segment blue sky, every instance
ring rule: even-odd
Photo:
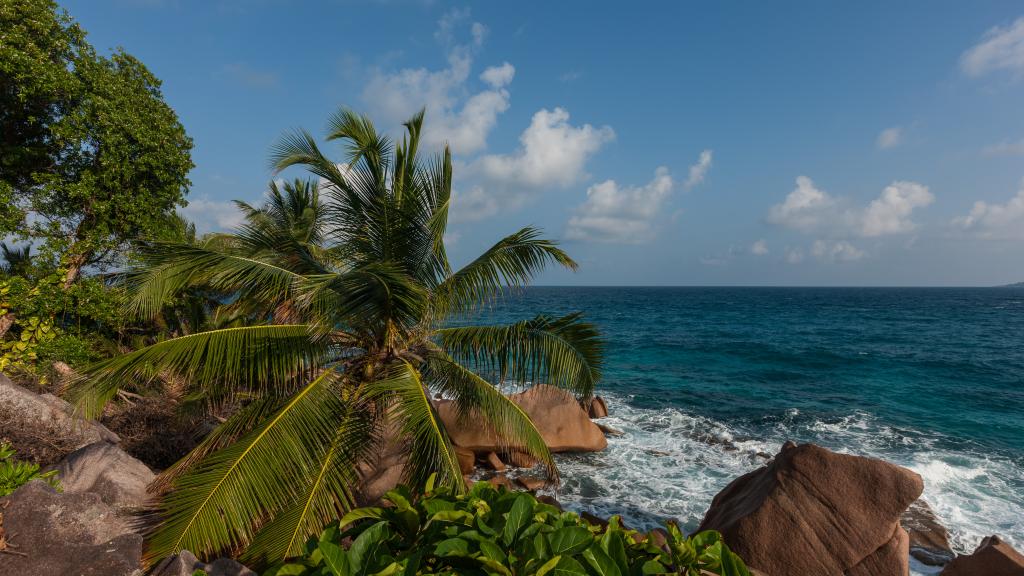
[[[456,153],[456,199],[449,241],[454,259],[464,261],[525,224],[540,225],[582,264],[578,273],[545,272],[539,283],[615,285],[988,285],[1024,280],[1024,4],[1014,1],[806,2],[339,2],[120,0],[77,0],[63,3],[101,50],[121,46],[141,59],[164,81],[165,94],[196,143],[188,215],[206,230],[231,226],[238,218],[228,200],[258,201],[273,175],[267,167],[268,149],[283,131],[300,126],[320,135],[328,115],[343,104],[370,114],[381,128],[392,131],[415,109],[427,105],[427,144],[450,142]]]

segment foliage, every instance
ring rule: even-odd
[[[0,497],[7,496],[23,485],[33,480],[42,479],[55,488],[59,489],[59,483],[56,477],[56,469],[41,474],[39,465],[14,459],[15,452],[9,443],[0,442]]]
[[[0,131],[5,135],[0,143],[0,200],[4,200],[0,221],[0,235],[15,234],[19,239],[39,242],[40,256],[55,266],[63,266],[67,285],[76,280],[84,266],[108,264],[117,260],[127,241],[155,235],[167,225],[168,214],[185,201],[192,143],[172,110],[164,103],[159,81],[137,59],[118,49],[110,57],[99,56],[86,40],[84,31],[50,0],[6,0],[0,4]]]
[[[124,322],[124,315],[118,303],[119,293],[106,286],[101,278],[91,277],[82,279],[70,287],[63,288],[63,273],[53,272],[37,279],[21,276],[0,277],[0,317],[9,317],[10,323],[0,343],[0,371],[22,373],[37,378],[44,384],[48,368],[55,361],[61,361],[73,366],[84,365],[101,357],[104,343],[103,334],[116,332]]]
[[[511,576],[516,575],[560,575],[620,576],[658,574],[750,576],[742,560],[728,549],[717,532],[707,531],[686,538],[675,524],[668,523],[664,545],[660,546],[648,535],[623,528],[617,516],[605,527],[590,525],[571,512],[562,512],[527,493],[506,491],[481,481],[468,494],[458,495],[447,489],[431,491],[416,499],[402,486],[386,495],[392,507],[356,509],[307,543],[304,555],[273,566],[264,576],[327,576],[443,574]],[[352,543],[345,549],[344,540]]]
[[[148,538],[147,559],[151,562],[185,548],[203,556],[245,549],[249,558],[273,560],[301,553],[304,541],[353,508],[360,464],[397,433],[409,448],[405,481],[418,486],[434,472],[440,485],[465,490],[457,457],[432,400],[438,392],[454,402],[460,415],[490,425],[509,447],[531,455],[544,465],[550,481],[557,482],[557,471],[547,447],[530,418],[497,387],[524,378],[551,383],[586,398],[600,376],[603,343],[595,328],[576,315],[539,318],[486,329],[451,326],[453,320],[522,285],[551,263],[573,269],[576,262],[532,227],[515,232],[458,271],[450,265],[443,241],[451,195],[452,164],[450,151],[422,159],[418,151],[423,113],[406,122],[406,136],[396,145],[365,117],[343,109],[330,119],[327,140],[343,142],[346,154],[341,162],[325,157],[314,138],[304,131],[284,135],[271,156],[276,170],[303,166],[319,179],[272,186],[265,206],[239,205],[246,220],[235,232],[200,241],[151,241],[138,248],[139,264],[124,276],[129,309],[145,318],[159,318],[170,304],[196,292],[222,295],[211,316],[233,319],[230,324],[186,333],[96,364],[71,392],[79,408],[94,416],[125,387],[142,389],[162,375],[179,376],[189,395],[215,406],[232,405],[239,409],[160,480],[172,488],[159,506],[161,520]]]

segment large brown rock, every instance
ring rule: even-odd
[[[123,516],[93,493],[58,493],[46,483],[37,480],[27,484],[8,496],[3,515],[3,528],[15,554],[0,554],[0,576],[134,576],[143,574],[140,568],[143,540],[135,531],[131,521]]]
[[[950,562],[939,576],[1024,576],[1024,556],[997,536],[993,535],[985,538],[971,555],[961,555]]]
[[[98,494],[104,502],[119,509],[141,509],[151,503],[153,497],[146,490],[155,477],[154,473],[144,464],[114,445],[104,442],[98,442],[80,449],[70,454],[56,467],[63,491],[67,493],[92,492]]]
[[[588,408],[588,416],[591,418],[606,418],[609,414],[606,402],[601,396],[595,396],[590,400]]]
[[[77,417],[68,403],[50,394],[37,394],[13,383],[4,375],[0,373],[0,420],[4,429],[12,430],[18,438],[36,436],[42,441],[69,446],[73,450],[100,441],[116,443],[120,440],[118,436],[100,424]],[[15,445],[16,450],[22,451],[19,446]]]
[[[906,469],[875,459],[838,454],[812,444],[797,446],[788,442],[779,454],[766,466],[738,478],[716,495],[699,529],[713,529],[722,532],[727,544],[751,566],[774,576],[823,576],[872,574],[897,575],[907,574],[908,537],[899,526],[900,515],[922,493],[923,485],[920,476]]]
[[[941,566],[946,564],[955,557],[948,539],[949,535],[947,529],[941,524],[928,504],[923,499],[917,499],[904,513],[901,518],[901,525],[909,534],[909,541],[910,555],[922,563],[932,566]]]
[[[600,451],[607,447],[607,440],[599,428],[593,423],[577,401],[570,393],[552,386],[539,384],[523,392],[510,395],[510,399],[521,407],[531,419],[552,452]],[[516,448],[497,436],[483,418],[473,414],[460,419],[452,402],[442,400],[437,403],[438,412],[454,444],[481,454],[492,452],[504,453]]]

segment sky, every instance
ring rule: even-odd
[[[303,176],[302,172],[274,174],[268,166],[269,149],[284,132],[300,127],[322,137],[328,116],[343,106],[368,114],[381,130],[398,136],[402,121],[426,106],[425,147],[437,151],[447,142],[455,155],[454,202],[447,243],[456,264],[468,261],[504,236],[528,225],[540,226],[580,263],[579,271],[547,270],[536,281],[552,285],[721,285],[982,286],[1024,281],[1024,4],[1018,1],[823,2],[819,1],[524,2],[196,0],[67,0],[63,4],[101,51],[120,46],[143,61],[163,82],[164,95],[195,142],[189,206],[182,211],[204,231],[229,229],[240,221],[231,199],[259,202],[270,180]],[[341,147],[328,143],[326,149],[341,161]]]

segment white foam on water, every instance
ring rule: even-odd
[[[609,438],[606,452],[557,456],[564,482],[555,495],[566,508],[607,516],[620,513],[629,526],[646,530],[673,518],[689,531],[696,528],[714,496],[733,479],[766,463],[766,456],[775,455],[784,441],[814,442],[840,452],[881,458],[909,468],[922,475],[925,485],[924,498],[950,532],[952,546],[958,553],[971,553],[983,536],[997,533],[1018,549],[1024,549],[1024,469],[1019,463],[982,454],[962,453],[936,447],[938,439],[888,426],[869,413],[859,411],[827,421],[803,418],[800,410],[792,409],[780,420],[751,433],[731,428],[721,422],[675,408],[647,409],[632,407],[627,396],[605,395],[611,415],[600,422],[624,433]],[[913,574],[935,574],[934,569],[912,561]]]

